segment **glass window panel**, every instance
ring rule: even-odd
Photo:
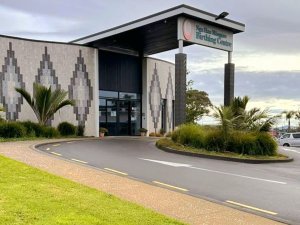
[[[140,102],[134,101],[132,101],[131,104],[131,116],[130,114],[131,120],[131,134],[134,135],[139,135],[139,130],[141,127],[141,106]]]
[[[293,134],[293,137],[296,138],[300,138],[300,134]]]
[[[127,100],[134,99],[140,99],[140,94],[136,93],[130,93],[124,92],[120,92],[119,98],[122,99],[129,99]]]
[[[118,98],[118,92],[111,91],[107,91],[101,90],[99,92],[99,96],[105,98]]]

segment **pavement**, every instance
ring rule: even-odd
[[[156,150],[158,154],[168,154],[168,160],[159,160],[153,159],[154,155],[153,151],[154,143],[152,139],[108,138],[103,140],[95,139],[79,140],[75,139],[13,142],[0,143],[0,154],[51,173],[117,196],[122,199],[130,201],[151,209],[157,212],[190,224],[250,224],[257,224],[261,225],[270,224],[283,224],[278,222],[253,214],[254,206],[252,209],[245,207],[248,205],[235,205],[231,202],[226,202],[219,204],[214,203],[212,199],[207,200],[198,195],[188,194],[189,192],[193,193],[193,189],[189,187],[181,187],[171,179],[166,182],[162,179],[167,174],[170,178],[175,176],[170,172],[170,168],[179,168],[148,160],[162,161],[172,163],[177,155],[163,152]],[[194,175],[191,168],[183,168],[187,171],[181,171],[177,170],[178,177],[191,173],[191,180]],[[148,174],[151,178],[151,182],[136,176],[133,171],[140,171],[136,174]],[[136,158],[135,156],[144,152],[143,159],[135,160],[136,165],[127,160],[130,158]],[[51,143],[53,144],[38,147],[43,151],[35,150],[34,146],[43,143]],[[180,163],[198,168],[194,161],[191,163]],[[88,159],[91,153],[97,150],[102,154],[93,155]],[[129,163],[128,171],[119,166],[127,165]],[[228,178],[232,176],[223,174],[218,174]],[[139,167],[139,164],[145,167],[146,163],[149,165],[144,168]],[[213,173],[209,175],[205,177],[209,180]],[[92,162],[98,162],[102,166],[96,165]],[[249,179],[237,181],[242,183]],[[113,164],[108,163],[113,162],[117,159],[120,159]],[[225,178],[219,182],[221,183],[225,182]],[[234,177],[235,180],[243,177]],[[281,189],[283,185],[276,187]],[[56,143],[56,142],[66,141],[62,143]],[[104,151],[110,153],[105,155]],[[156,177],[151,177],[154,173]],[[203,180],[204,185],[207,181]],[[135,147],[137,143],[139,148]],[[222,187],[216,188],[222,190]]]

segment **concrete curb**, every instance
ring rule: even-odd
[[[229,161],[245,163],[254,164],[276,163],[283,163],[292,162],[294,159],[290,157],[289,157],[286,159],[279,160],[279,159],[264,160],[250,159],[228,158],[230,157],[218,156],[209,155],[198,153],[186,152],[178,150],[173,149],[168,147],[163,146],[159,146],[156,142],[156,147],[161,150],[169,153],[180,154],[180,155],[191,156],[195,157],[211,159],[218,160]]]

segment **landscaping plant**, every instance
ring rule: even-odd
[[[34,83],[34,87],[33,96],[32,96],[24,89],[20,88],[16,88],[16,91],[22,95],[33,110],[38,120],[41,125],[46,125],[47,121],[60,109],[64,107],[64,106],[71,105],[73,106],[75,104],[73,100],[65,99],[67,95],[67,92],[63,90],[59,89],[52,91],[50,86],[49,88],[36,83]]]
[[[76,133],[76,127],[72,124],[67,122],[63,122],[59,124],[57,128],[59,132],[62,136],[66,136],[75,135]]]

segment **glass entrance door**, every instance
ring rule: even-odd
[[[117,103],[117,126],[118,134],[116,135],[130,135],[130,102],[128,101],[118,100]]]
[[[108,135],[114,136],[117,135],[139,135],[139,130],[141,126],[141,106],[140,95],[135,93],[112,92],[106,91],[100,91],[99,106],[99,126],[103,127],[108,129]]]
[[[117,135],[138,135],[141,121],[140,112],[141,107],[140,106],[140,102],[138,101],[118,100],[117,103],[117,131],[118,131]]]

